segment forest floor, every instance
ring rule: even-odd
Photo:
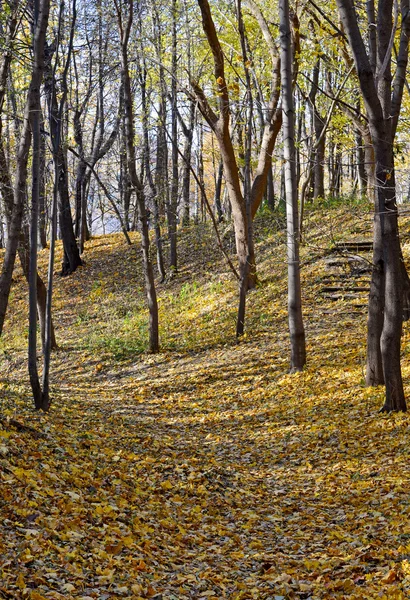
[[[259,287],[248,295],[246,334],[238,343],[234,337],[237,287],[209,229],[203,224],[180,233],[180,272],[172,281],[158,286],[162,351],[157,355],[145,354],[147,322],[138,246],[127,247],[120,234],[94,238],[87,244],[84,267],[69,278],[56,278],[54,317],[59,348],[53,355],[51,384],[53,401],[48,415],[33,411],[26,366],[27,292],[18,269],[1,347],[0,417],[0,598],[32,599],[232,599],[410,599],[410,415],[378,413],[383,401],[383,388],[364,388],[366,293],[330,297],[322,290],[329,281],[329,251],[338,240],[371,238],[371,212],[366,205],[310,210],[306,220],[306,238],[301,254],[308,365],[302,373],[289,375],[285,241],[282,221],[266,214],[257,224]],[[410,399],[410,325],[404,323],[403,368],[406,391]],[[365,287],[368,276],[354,273],[355,262],[339,266],[351,286]],[[407,244],[408,218],[402,218],[405,257],[410,249]],[[225,231],[226,247],[233,249],[231,232]],[[39,262],[44,273],[47,256],[45,251]]]

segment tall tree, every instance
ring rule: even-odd
[[[168,221],[168,232],[170,244],[170,271],[171,277],[177,270],[177,224],[179,181],[178,154],[178,127],[177,104],[177,66],[178,62],[177,49],[177,0],[172,0],[172,35],[171,86],[171,126],[172,148],[171,156],[172,168],[171,188],[170,201],[168,205],[167,215]]]
[[[367,348],[367,383],[371,385],[385,383],[386,389],[385,400],[382,411],[406,410],[401,370],[400,351],[403,306],[402,289],[403,284],[396,193],[393,146],[402,101],[408,58],[410,27],[410,0],[402,0],[399,6],[391,0],[379,0],[376,11],[374,0],[369,0],[367,7],[370,40],[367,48],[359,25],[360,21],[353,0],[337,0],[337,5],[353,56],[367,114],[375,155],[376,175],[373,266],[369,304]],[[397,27],[399,34],[399,43],[394,80],[392,74],[392,55]],[[397,18],[393,19],[393,8],[400,17],[400,24]]]
[[[67,158],[63,142],[63,119],[67,96],[67,75],[72,53],[69,49],[64,66],[60,85],[62,97],[58,98],[56,72],[58,64],[57,60],[52,65],[52,58],[60,43],[60,37],[57,35],[57,41],[47,45],[46,51],[45,88],[49,113],[49,123],[53,157],[54,162],[58,170],[59,222],[64,251],[61,275],[65,276],[74,272],[82,263],[74,232],[70,200]]]
[[[0,66],[0,191],[4,206],[4,213],[9,231],[13,209],[14,199],[12,178],[10,170],[10,163],[7,159],[4,136],[3,136],[2,109],[6,92],[7,80],[10,75],[10,70],[13,54],[13,39],[17,32],[19,2],[13,1],[10,5],[10,10],[5,29],[5,50]],[[37,273],[37,307],[42,341],[45,341],[46,305],[46,287],[41,277]],[[24,225],[21,229],[18,250],[19,258],[24,275],[28,282],[29,276],[29,234],[28,227]],[[45,157],[44,136],[43,134],[41,139],[40,166],[40,175],[41,192],[44,193],[44,163]],[[51,348],[57,347],[53,327],[51,323]],[[41,246],[45,246],[45,229],[40,236]],[[41,193],[38,205],[41,209]],[[40,215],[40,230],[43,219]]]
[[[121,63],[124,100],[125,136],[127,151],[127,162],[130,181],[136,195],[141,236],[141,244],[147,301],[149,310],[149,348],[151,352],[159,352],[158,307],[157,298],[150,254],[150,242],[147,217],[143,187],[136,169],[136,155],[134,141],[135,134],[134,125],[133,97],[131,89],[131,82],[129,66],[128,47],[134,15],[134,5],[133,0],[127,0],[123,2],[115,0],[120,37]]]
[[[32,136],[30,119],[32,114],[38,109],[38,101],[44,68],[44,55],[45,39],[49,15],[49,0],[36,0],[34,14],[37,15],[33,35],[33,60],[29,88],[27,94],[16,161],[16,168],[13,193],[14,197],[13,209],[11,214],[5,256],[0,277],[0,333],[1,333],[7,308],[17,250],[20,239],[27,183],[29,154],[31,145]]]
[[[291,348],[291,372],[301,371],[306,363],[306,352],[305,335],[302,314],[299,247],[298,202],[298,194],[296,178],[296,160],[294,114],[293,88],[292,81],[292,44],[288,0],[279,0],[280,21],[281,65],[283,124],[284,155],[285,165],[285,184],[287,227],[288,282],[288,314]]]

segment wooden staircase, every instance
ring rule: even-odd
[[[321,285],[320,294],[325,299],[333,301],[343,300],[356,301],[360,302],[354,302],[354,308],[362,308],[367,307],[367,300],[370,288],[371,260],[371,252],[373,248],[373,242],[370,240],[351,240],[336,243],[334,247],[332,255],[325,259],[326,269],[330,272],[321,279]]]

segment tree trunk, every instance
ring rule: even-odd
[[[37,363],[37,283],[38,276],[37,271],[38,223],[39,212],[40,178],[41,174],[40,165],[41,142],[40,117],[41,112],[40,89],[44,66],[44,60],[45,38],[49,14],[49,0],[34,0],[34,30],[33,53],[34,59],[33,78],[36,69],[38,73],[36,85],[30,87],[29,93],[30,103],[29,121],[31,129],[33,142],[32,165],[32,190],[30,224],[29,284],[29,328],[28,351],[28,367],[35,408],[47,411],[49,407],[50,401],[48,394],[43,394],[38,374]],[[28,156],[27,154],[26,163],[26,170]]]
[[[65,276],[74,272],[82,263],[74,232],[69,195],[67,161],[66,155],[62,143],[62,121],[63,109],[65,102],[65,94],[59,106],[57,99],[55,74],[52,67],[51,61],[53,52],[53,48],[50,45],[47,49],[47,56],[45,74],[45,90],[50,113],[49,124],[52,142],[53,160],[58,166],[59,219],[60,231],[61,237],[63,242],[64,252],[61,275]]]
[[[41,121],[40,126],[41,130],[40,153],[40,166],[39,164],[40,171],[39,175],[40,181],[39,206],[39,243],[41,248],[45,249],[47,246],[47,213],[46,190],[45,172],[46,160],[46,139],[43,113],[42,110],[40,115]]]
[[[13,206],[14,197],[11,179],[3,146],[1,136],[1,121],[0,124],[0,189],[4,203],[4,207],[7,226],[7,230],[9,230]],[[46,287],[41,277],[37,273],[37,307],[40,326],[41,337],[44,344],[45,334],[46,304]],[[22,225],[18,247],[18,251],[20,262],[24,276],[28,283],[29,275],[29,236],[27,228]],[[57,347],[53,325],[51,331],[52,339],[52,349],[58,348]]]
[[[223,174],[223,163],[221,159],[219,162],[216,180],[215,189],[214,202],[216,210],[218,217],[218,222],[222,222],[223,218],[223,215],[221,199],[222,186]]]
[[[288,313],[291,349],[291,372],[301,371],[306,363],[306,353],[305,336],[302,313],[300,274],[298,217],[295,154],[293,97],[292,82],[291,35],[289,21],[289,7],[288,0],[280,0],[279,6],[280,20],[281,60],[281,74],[283,93],[282,105],[283,109],[283,128],[285,171],[286,210],[287,220],[288,281]]]
[[[182,222],[184,226],[189,225],[190,217],[190,206],[191,196],[190,198],[191,171],[192,145],[195,120],[196,107],[195,103],[191,100],[189,111],[189,124],[183,128],[185,139],[185,143],[183,153],[183,166],[182,189],[182,197],[183,215]]]
[[[170,275],[173,276],[177,271],[177,225],[179,180],[178,159],[178,130],[177,107],[177,36],[176,32],[177,22],[177,7],[176,0],[172,0],[172,50],[171,63],[172,67],[171,92],[171,124],[172,150],[171,154],[172,172],[170,201],[168,207],[168,235],[170,243]]]
[[[48,25],[49,5],[49,0],[41,0],[38,12],[37,24],[34,35],[34,60],[29,88],[26,101],[16,164],[16,172],[14,186],[14,202],[11,216],[5,255],[0,276],[0,335],[2,331],[8,302],[17,249],[19,243],[27,181],[27,168],[31,139],[30,115],[36,108],[36,95],[40,90],[44,66],[44,50],[46,30]]]
[[[375,195],[374,259],[373,272],[371,291],[369,299],[368,340],[370,340],[368,352],[367,379],[369,383],[379,383],[381,366],[386,390],[385,400],[382,411],[406,410],[400,362],[400,348],[403,313],[403,268],[399,237],[394,167],[393,144],[403,96],[403,90],[408,59],[408,49],[410,30],[410,19],[408,2],[401,3],[400,42],[395,77],[392,84],[391,61],[393,26],[392,17],[393,3],[389,0],[379,7],[379,15],[383,16],[377,20],[377,32],[371,36],[368,55],[361,33],[352,0],[337,0],[340,15],[352,50],[369,121],[369,129],[375,154],[376,176]],[[368,9],[368,17],[373,18],[374,12],[371,5]],[[376,346],[379,337],[380,353]],[[379,318],[382,313],[382,325]]]
[[[158,306],[152,266],[149,254],[150,241],[149,237],[148,222],[142,185],[136,170],[136,158],[134,142],[134,134],[133,99],[128,61],[128,43],[133,20],[133,0],[128,0],[128,15],[124,24],[124,15],[117,0],[115,0],[119,28],[121,39],[121,60],[124,98],[124,106],[126,137],[128,168],[131,183],[136,193],[141,232],[141,244],[147,301],[149,309],[149,348],[151,352],[159,352]]]
[[[160,283],[164,282],[166,274],[163,257],[162,238],[159,215],[158,194],[157,190],[151,170],[151,151],[149,138],[148,117],[148,106],[146,84],[147,68],[146,70],[145,58],[143,58],[143,69],[139,64],[139,76],[141,92],[142,112],[142,119],[144,146],[144,158],[146,178],[152,195],[153,215],[156,248],[157,266],[160,277]],[[141,48],[141,54],[143,52]]]
[[[363,138],[361,133],[357,128],[355,132],[356,146],[356,156],[357,170],[357,174],[359,193],[362,198],[365,197],[367,186],[367,178],[365,166],[365,156],[363,144]]]
[[[47,411],[49,407],[49,398],[43,396],[38,373],[37,362],[37,258],[39,206],[40,186],[40,153],[41,142],[40,119],[41,106],[40,101],[40,87],[38,86],[32,93],[32,109],[30,117],[32,136],[32,186],[30,220],[29,277],[29,323],[28,346],[28,368],[35,408]],[[34,19],[37,27],[38,11],[38,0],[34,2]],[[44,53],[44,47],[36,49],[38,53]]]
[[[271,165],[268,171],[267,185],[266,196],[266,202],[269,209],[273,211],[275,208],[275,198],[274,187],[273,170],[272,165]]]

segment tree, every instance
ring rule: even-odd
[[[12,42],[17,32],[18,1],[11,3],[11,8],[7,23],[5,44],[6,48],[0,68],[0,117],[1,117],[6,92],[7,80],[9,76],[13,53]],[[9,231],[13,211],[14,197],[12,179],[10,171],[10,162],[7,158],[2,128],[2,122],[0,118],[0,192],[2,197],[7,226]],[[37,272],[37,282],[36,286],[37,298],[37,308],[40,325],[41,337],[44,345],[46,334],[46,286]],[[18,254],[24,275],[29,281],[29,233],[28,228],[25,224],[21,227],[18,249]],[[51,344],[52,349],[57,346],[52,322],[50,326]],[[44,135],[41,140],[40,163],[44,163]],[[41,192],[44,192],[43,185],[43,164],[40,164],[40,178]],[[40,236],[41,246],[45,247],[45,230]],[[41,209],[41,193],[38,204]],[[40,231],[43,219],[41,215],[40,220]]]
[[[291,33],[288,0],[280,0],[279,6],[280,18],[281,64],[283,123],[284,155],[285,163],[285,179],[287,230],[288,282],[288,314],[291,348],[291,372],[302,371],[306,361],[306,354],[305,335],[302,314],[300,273],[298,209],[298,194],[296,178],[296,157],[294,133],[294,112],[292,76],[292,60]]]
[[[26,97],[25,107],[16,161],[16,168],[13,195],[14,199],[8,232],[5,256],[0,277],[0,331],[1,333],[7,308],[17,250],[20,240],[27,184],[29,154],[32,140],[31,115],[38,110],[38,101],[44,68],[44,57],[45,37],[48,23],[49,11],[49,0],[36,0],[34,7],[35,20],[33,36],[33,60],[29,87]]]
[[[219,111],[219,115],[214,111],[207,99],[203,90],[197,81],[192,80],[191,85],[198,103],[201,113],[215,134],[220,150],[224,168],[224,172],[231,206],[235,232],[236,247],[239,263],[239,270],[243,279],[245,272],[249,271],[247,285],[251,288],[255,286],[256,281],[255,258],[253,254],[252,242],[249,238],[249,233],[246,202],[242,190],[237,161],[230,130],[230,100],[227,80],[226,80],[224,56],[212,16],[208,0],[198,0],[202,18],[202,24],[208,43],[213,55],[215,83]],[[265,38],[269,40],[273,63],[272,86],[272,93],[267,112],[268,116],[263,138],[257,166],[249,193],[250,214],[253,218],[264,194],[273,148],[281,123],[281,116],[278,110],[279,94],[279,57],[266,23],[255,5],[251,4],[258,15],[258,20],[266,26],[267,32]]]
[[[129,67],[128,46],[134,14],[133,0],[128,0],[123,4],[116,0],[115,1],[120,37],[121,61],[124,102],[125,136],[127,155],[127,166],[131,184],[134,189],[137,198],[138,216],[140,222],[141,242],[146,293],[149,310],[149,348],[151,352],[159,352],[158,308],[152,265],[150,258],[150,242],[144,194],[142,185],[136,169],[136,156],[134,142],[134,125],[133,100]]]
[[[72,53],[70,48],[63,68],[63,74],[61,80],[61,98],[58,100],[56,71],[58,64],[58,53],[54,66],[51,61],[54,53],[59,51],[60,37],[58,36],[56,42],[47,45],[46,51],[45,76],[45,90],[48,104],[50,133],[52,146],[53,160],[58,170],[57,178],[59,201],[59,221],[61,236],[63,241],[64,253],[61,275],[65,276],[74,272],[82,263],[74,232],[70,201],[67,158],[63,142],[63,115],[66,107],[67,89],[67,76]],[[70,45],[74,42],[71,38]]]
[[[403,282],[396,196],[393,145],[401,107],[408,60],[408,50],[410,31],[410,6],[408,0],[404,0],[395,9],[400,16],[400,25],[397,18],[393,21],[393,0],[379,0],[376,10],[373,0],[367,3],[368,27],[370,32],[370,41],[367,49],[360,29],[358,16],[353,0],[337,0],[337,5],[353,56],[368,119],[375,155],[376,188],[375,197],[373,268],[369,300],[366,380],[369,385],[386,384],[386,395],[382,411],[406,410],[400,362],[400,347],[403,306],[402,290]],[[392,58],[396,29],[399,33],[399,43],[394,80],[392,76]]]

